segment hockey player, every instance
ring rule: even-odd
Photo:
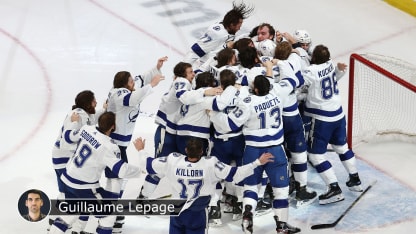
[[[131,139],[139,112],[139,105],[152,91],[153,87],[159,84],[164,78],[160,70],[167,58],[166,55],[165,57],[159,58],[155,67],[142,76],[136,76],[135,81],[131,76],[130,72],[126,71],[117,72],[113,81],[113,88],[109,91],[108,98],[108,111],[114,112],[117,116],[117,123],[115,131],[111,133],[111,138],[115,140],[120,149],[122,159],[126,162],[128,162],[126,151]],[[108,179],[106,187],[106,191],[112,191],[115,197],[121,197],[125,186],[126,181],[121,180],[111,173],[107,168],[105,174]],[[119,217],[115,226],[116,230],[114,231],[120,230],[124,221],[123,217]]]
[[[248,18],[254,9],[253,7],[250,7],[241,2],[238,6],[234,1],[233,3],[233,9],[227,12],[223,18],[222,22],[216,23],[210,26],[198,40],[197,42],[192,45],[190,50],[185,56],[183,61],[192,64],[193,68],[196,69],[202,64],[207,61],[209,57],[213,57],[220,50],[227,47],[231,48],[236,34],[240,29],[242,25],[244,19]]]
[[[233,162],[238,166],[242,166],[243,155],[245,146],[244,137],[242,133],[242,122],[237,125],[228,123],[235,123],[232,118],[236,118],[235,112],[240,111],[236,105],[237,101],[249,95],[247,89],[242,89],[239,91],[236,87],[236,77],[234,73],[228,69],[224,69],[220,74],[221,87],[224,89],[224,93],[231,91],[235,93],[234,97],[228,106],[222,111],[209,111],[210,119],[212,123],[214,132],[212,138],[213,146],[211,150],[211,154],[216,156],[221,162],[229,165]],[[232,219],[235,220],[241,219],[242,213],[243,183],[226,183],[227,194],[232,210],[233,215]],[[217,185],[216,193],[212,196],[209,209],[209,223],[213,226],[218,226],[222,224],[221,217],[221,211],[219,201],[223,188],[222,184]]]
[[[116,129],[116,115],[112,112],[106,112],[98,118],[98,127],[85,125],[79,130],[72,131],[68,136],[74,142],[79,139],[78,146],[74,156],[67,164],[66,169],[61,176],[64,186],[65,198],[70,199],[95,199],[110,198],[98,182],[107,166],[118,178],[127,178],[138,177],[142,174],[140,169],[126,163],[121,157],[120,149],[109,136]],[[77,217],[64,215],[64,216],[56,218],[50,230],[49,234],[65,233]],[[99,218],[99,224],[96,231],[101,234],[110,234],[116,218],[115,216],[106,216]]]
[[[310,192],[306,190],[307,180],[307,156],[306,149],[307,149],[303,124],[303,122],[298,109],[298,101],[295,92],[292,92],[284,102],[282,115],[283,119],[284,131],[285,147],[290,153],[291,173],[292,171],[295,182],[294,190],[296,191],[297,208],[298,207],[309,204],[316,200],[317,196],[316,192]],[[283,66],[280,70],[280,77],[289,77],[292,73],[296,75],[297,79],[302,80],[304,79],[301,71],[301,60],[299,56],[293,52],[292,45],[288,42],[282,42],[277,45],[274,57],[282,62],[287,64],[287,66]],[[291,69],[288,72],[287,69]]]
[[[344,167],[349,174],[349,179],[346,183],[347,187],[353,191],[362,191],[361,183],[356,166],[356,160],[353,151],[347,146],[346,125],[345,115],[342,109],[337,83],[340,78],[345,74],[346,64],[339,63],[335,66],[330,58],[330,53],[327,47],[323,45],[317,45],[312,53],[311,66],[304,72],[305,84],[309,86],[305,106],[305,115],[312,118],[311,130],[308,143],[308,155],[310,160],[323,180],[328,187],[327,192],[319,196],[319,204],[327,204],[344,200],[343,194],[331,164],[325,157],[328,144],[331,144],[333,149],[338,155]]]
[[[253,29],[253,30],[257,34],[251,38],[253,42],[256,49],[261,56],[269,56],[273,57],[276,44],[274,40],[275,34],[275,30],[273,26],[268,23],[263,23],[258,26]]]
[[[252,157],[266,151],[272,153],[275,157],[275,161],[257,169],[253,175],[245,179],[243,204],[244,204],[243,222],[242,226],[245,233],[253,233],[253,222],[252,217],[257,205],[258,195],[258,186],[262,179],[263,171],[265,171],[270,181],[274,193],[273,207],[274,217],[277,227],[276,229],[278,233],[295,233],[301,230],[287,224],[288,218],[288,190],[289,181],[287,168],[288,162],[283,147],[283,124],[282,120],[283,104],[284,100],[297,86],[302,85],[303,81],[296,79],[294,74],[287,77],[283,77],[279,83],[271,85],[271,82],[263,75],[256,76],[253,83],[253,88],[254,94],[246,98],[239,106],[241,109],[238,120],[244,122],[243,129],[246,146],[243,161],[244,164],[251,162],[256,159]],[[271,76],[273,63],[268,60],[265,64],[267,71],[266,75]],[[287,66],[285,63],[278,62],[279,66]]]
[[[219,93],[222,90],[215,88],[202,90],[192,90],[192,81],[194,80],[195,74],[190,63],[180,62],[173,68],[174,79],[170,89],[162,98],[158,111],[156,115],[155,122],[158,126],[154,135],[155,149],[155,156],[157,157],[166,156],[173,152],[178,152],[176,134],[177,136],[177,126],[182,105],[191,105],[204,102],[204,96],[213,96]],[[147,175],[144,184],[138,197],[140,199],[146,198],[150,196],[156,188],[160,181],[160,178],[155,175]]]
[[[186,156],[178,153],[173,153],[168,156],[157,158],[150,156],[142,156],[140,165],[146,165],[146,168],[149,173],[155,173],[159,176],[167,178],[171,186],[173,198],[186,199],[186,202],[179,215],[170,217],[170,222],[169,233],[172,234],[198,233],[202,234],[207,233],[207,207],[217,182],[222,179],[229,181],[240,181],[252,174],[254,169],[261,165],[273,162],[273,155],[269,153],[263,153],[257,156],[253,162],[241,167],[232,167],[220,162],[215,156],[204,156],[202,140],[195,138],[190,138],[186,145]],[[145,140],[139,138],[134,141],[134,145],[139,152],[145,148]]]
[[[178,152],[182,154],[185,154],[186,143],[189,137],[194,137],[199,138],[203,142],[204,148],[204,155],[208,155],[208,149],[210,134],[210,122],[208,114],[207,114],[205,105],[201,104],[196,104],[192,105],[182,105],[180,108],[180,116],[177,122],[176,140]],[[216,82],[213,76],[210,72],[201,72],[196,77],[196,84],[195,91],[203,93],[208,89],[214,87]],[[223,90],[218,89],[218,95]]]
[[[106,104],[104,104],[104,108],[96,112],[96,107],[97,103],[93,92],[89,90],[85,90],[79,93],[78,93],[75,99],[75,105],[72,106],[72,110],[67,114],[54,145],[52,152],[52,161],[57,177],[59,193],[58,199],[65,199],[63,188],[64,185],[60,178],[65,169],[67,163],[74,154],[77,146],[77,142],[73,142],[68,138],[68,134],[71,130],[80,128],[85,125],[95,125],[99,116],[106,110]],[[80,218],[72,227],[72,232],[81,232],[85,227],[89,216],[81,216]],[[51,225],[53,221],[52,218],[49,220]]]

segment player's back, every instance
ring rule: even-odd
[[[317,65],[316,64],[312,65],[306,70],[304,75],[305,81],[305,85],[309,85],[307,98],[306,99],[306,104],[305,115],[311,116],[325,120],[329,120],[334,121],[340,119],[344,115],[342,111],[341,102],[336,78],[335,67],[331,60],[327,61],[327,62]]]
[[[196,103],[198,104],[188,105],[182,104],[180,108],[180,116],[177,123],[177,135],[193,136],[202,138],[209,139],[210,135],[210,120],[208,115],[206,111],[206,107],[204,105]],[[209,88],[199,88],[202,90],[205,90]]]
[[[169,167],[165,176],[168,178],[172,185],[174,190],[173,194],[179,195],[179,198],[186,199],[192,199],[201,196],[210,196],[215,188],[216,184],[221,178],[217,177],[214,172],[216,164],[219,163],[218,159],[214,157],[203,156],[198,162],[190,162],[185,155],[174,153],[166,157]]]
[[[78,133],[80,140],[74,156],[68,164],[67,167],[67,175],[70,177],[79,181],[90,183],[97,183],[105,167],[111,167],[120,161],[120,152],[118,147],[111,138],[103,134],[94,126],[83,126]]]
[[[262,147],[263,146],[277,145],[283,143],[283,126],[281,120],[281,116],[283,105],[281,98],[271,93],[263,96],[252,95],[243,100],[243,104],[248,105],[248,113],[244,113],[247,120],[243,127],[243,133],[244,133],[247,145],[258,146]]]

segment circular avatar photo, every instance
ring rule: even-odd
[[[31,222],[37,222],[42,220],[49,214],[50,210],[50,201],[48,197],[45,193],[40,190],[34,189],[30,189],[21,195],[19,199],[18,206],[19,212],[23,218]]]

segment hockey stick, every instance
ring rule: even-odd
[[[371,189],[373,185],[378,181],[376,180],[370,184],[354,201],[338,218],[335,222],[331,223],[322,224],[318,224],[311,226],[312,231],[313,230],[329,228],[335,227],[338,223],[347,213],[362,197],[367,191]]]

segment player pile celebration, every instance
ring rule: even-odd
[[[341,104],[337,82],[345,73],[347,64],[332,62],[328,47],[320,44],[313,47],[310,34],[305,30],[295,30],[293,34],[285,32],[281,33],[268,23],[261,23],[249,33],[236,35],[245,20],[252,14],[254,7],[246,4],[234,2],[231,10],[226,13],[221,21],[208,27],[202,36],[190,47],[182,61],[177,62],[173,70],[174,78],[169,90],[161,99],[155,119],[154,152],[145,153],[145,138],[132,139],[140,104],[164,78],[160,70],[168,57],[159,57],[155,67],[141,75],[133,76],[127,71],[120,71],[115,74],[112,87],[102,109],[96,110],[97,103],[93,92],[88,90],[78,93],[75,98],[75,104],[66,117],[53,148],[53,163],[57,177],[59,192],[58,200],[83,199],[102,200],[109,199],[122,200],[127,178],[137,178],[147,173],[143,186],[137,189],[137,204],[153,203],[149,199],[163,178],[168,181],[166,189],[170,193],[167,197],[184,201],[177,215],[170,215],[168,232],[172,234],[187,233],[207,233],[209,227],[220,227],[225,222],[240,222],[243,233],[254,233],[256,228],[253,218],[271,213],[270,217],[277,233],[299,233],[301,229],[290,224],[289,207],[291,203],[299,210],[314,202],[324,205],[345,200],[341,186],[362,195],[363,190],[356,166],[356,158],[346,142],[346,119]],[[84,228],[92,215],[62,215],[50,216],[49,233],[87,233]],[[104,234],[122,233],[125,215],[99,215],[96,232]],[[339,183],[333,168],[326,155],[328,143],[338,156],[346,171],[344,183]],[[318,173],[327,187],[327,191],[319,195],[307,187],[307,166]],[[139,159],[138,167],[128,163],[127,146],[134,146],[136,155],[128,155]]]

